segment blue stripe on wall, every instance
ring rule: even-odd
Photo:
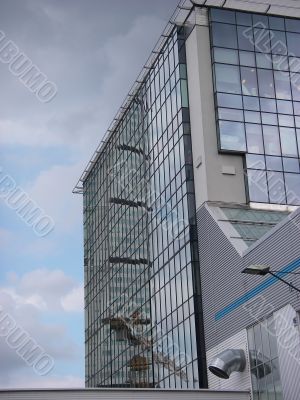
[[[215,314],[215,320],[217,321],[221,319],[225,316],[245,303],[263,291],[277,282],[280,282],[274,277],[270,277],[261,284],[256,287],[245,294]],[[294,271],[300,267],[300,258],[299,258],[287,266],[280,270],[280,277],[284,277],[284,275]]]

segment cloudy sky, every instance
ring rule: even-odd
[[[177,4],[176,0],[0,0],[0,218],[0,387],[74,387],[84,385],[84,348],[82,218],[82,197],[72,194],[72,189],[153,47],[158,37]],[[57,94],[50,102],[42,102],[24,83],[18,74],[13,74],[12,59],[21,56],[58,87]],[[45,375],[40,375],[20,355],[8,339],[9,333],[17,329],[31,339],[54,360],[54,368]],[[49,221],[54,221],[54,229],[44,236],[30,225],[30,220],[20,216],[9,197],[14,192],[22,200],[31,199]],[[4,54],[10,41],[11,54]]]

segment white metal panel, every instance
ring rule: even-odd
[[[205,4],[207,6],[213,6],[222,7],[224,3],[224,0],[207,0]]]
[[[183,400],[181,399],[190,400],[250,400],[250,394],[246,392],[236,391],[225,391],[199,390],[168,390],[154,389],[150,390],[130,389],[80,389],[74,390],[70,389],[68,390],[24,390],[0,391],[0,399],[7,400],[158,400]]]
[[[246,358],[246,367],[244,372],[233,372],[229,379],[223,379],[219,378],[210,372],[208,372],[208,380],[210,389],[226,390],[250,390],[251,386],[250,371],[249,355],[248,350],[247,333],[246,328],[233,336],[227,339],[215,347],[211,349],[207,352],[207,360],[208,366],[213,357],[214,357],[223,351],[227,349],[240,349],[244,350]]]
[[[296,7],[298,8],[292,7],[285,7],[273,6],[269,9],[268,13],[271,14],[276,14],[280,15],[293,17],[296,18],[300,18],[300,4]]]
[[[225,2],[225,7],[228,8],[238,9],[241,10],[257,12],[265,13],[268,9],[269,7],[270,6],[263,3],[255,3],[250,0],[251,1],[231,0],[227,0],[226,4]]]

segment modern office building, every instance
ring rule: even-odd
[[[181,2],[102,142],[75,188],[75,192],[82,192],[84,200],[85,300],[86,312],[86,386],[93,387],[196,388],[251,390],[254,399],[296,399],[300,390],[300,309],[297,272],[300,266],[300,67],[300,4],[293,0],[205,0]],[[253,264],[259,264],[264,273],[276,271],[278,277],[287,281],[289,286],[274,276],[247,276],[242,271]]]

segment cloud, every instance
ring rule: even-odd
[[[82,304],[83,292],[82,287],[75,281],[61,270],[49,270],[45,268],[40,268],[21,275],[14,272],[7,274],[7,281],[0,291],[0,387],[22,387],[28,381],[27,387],[54,387],[81,386],[82,379],[68,375],[65,380],[63,376],[59,377],[58,372],[62,363],[68,364],[80,359],[81,350],[70,335],[68,327],[64,323],[48,322],[57,320],[66,314],[65,321],[68,313],[83,310]],[[4,315],[8,315],[15,325],[28,334],[54,361],[54,368],[52,373],[44,377],[39,377],[35,373],[6,341],[5,329],[2,324]],[[15,380],[15,376],[23,377],[28,376],[28,380]]]
[[[80,164],[74,164],[72,165],[53,165],[50,169],[40,172],[34,181],[28,184],[26,188],[30,196],[45,212],[49,216],[54,220],[55,226],[55,230],[65,234],[71,231],[82,224],[82,200],[81,196],[76,196],[71,193],[82,172]]]
[[[56,376],[58,375],[50,376],[45,376],[37,377],[33,374],[24,371],[23,374],[18,373],[11,375],[11,379],[6,383],[0,380],[0,387],[5,388],[22,388],[26,389],[37,388],[84,388],[84,378],[79,376],[70,375]]]
[[[11,231],[6,229],[0,228],[0,248],[5,248],[10,244],[13,239],[14,235],[13,234]]]
[[[60,311],[83,311],[83,289],[74,279],[67,275],[61,269],[51,270],[45,268],[41,268],[27,272],[20,276],[17,273],[8,275],[9,280],[7,285],[1,289],[1,292],[7,294],[14,300],[16,307],[21,307],[25,305],[33,305],[37,310]]]
[[[74,312],[72,311],[79,312],[83,312],[84,308],[84,291],[83,286],[78,286],[70,291],[70,292],[61,299],[61,303],[64,310],[70,312]]]
[[[93,49],[93,59],[86,57],[84,61],[84,70],[88,71],[92,67],[92,73],[83,72],[76,67],[78,62],[71,67],[67,64],[65,68],[73,76],[75,70],[78,74],[71,83],[66,78],[59,87],[58,98],[46,109],[40,109],[35,113],[21,115],[16,118],[15,113],[11,113],[11,118],[4,118],[0,116],[0,144],[41,147],[58,146],[69,146],[69,151],[79,148],[84,156],[88,157],[98,144],[106,131],[113,117],[144,64],[164,25],[164,21],[159,17],[143,15],[132,21],[127,32],[110,37],[104,42],[99,40]],[[68,95],[68,104],[55,105],[55,101],[59,104]],[[79,91],[81,100],[79,104],[77,99]],[[76,49],[76,57],[78,60],[77,47]],[[57,54],[51,58],[57,59]],[[58,100],[61,95],[62,100]]]
[[[71,337],[67,334],[66,329],[63,325],[47,323],[43,322],[41,311],[37,305],[24,300],[24,297],[14,293],[13,294],[8,290],[0,290],[1,317],[0,324],[2,329],[2,319],[6,314],[14,324],[13,329],[17,327],[23,332],[27,333],[28,337],[35,341],[38,346],[54,360],[54,371],[59,363],[63,361],[68,362],[73,361],[78,357],[79,353],[77,348]],[[0,385],[5,386],[9,384],[16,387],[16,381],[12,378],[17,373],[21,376],[24,374],[34,375],[34,371],[19,355],[15,349],[8,345],[6,341],[5,330],[1,331],[0,350],[1,355],[0,364]]]

